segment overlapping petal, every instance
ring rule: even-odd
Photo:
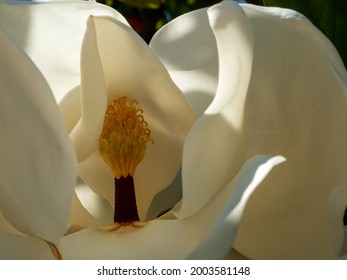
[[[77,175],[77,164],[74,151],[63,124],[55,101],[48,85],[38,70],[27,56],[17,47],[11,41],[4,32],[0,29],[0,49],[1,53],[0,80],[0,134],[0,152],[1,156],[0,163],[0,209],[5,218],[18,230],[26,234],[54,242],[64,234],[67,228],[72,196]]]
[[[347,75],[338,54],[330,42],[309,22],[291,11],[270,10],[270,15],[247,6],[245,10],[251,21],[255,36],[255,50],[252,77],[247,98],[247,128],[248,134],[247,157],[260,152],[281,154],[288,159],[286,166],[279,167],[276,174],[264,182],[263,186],[251,198],[240,226],[240,232],[235,247],[251,258],[324,258],[335,258],[339,253],[343,238],[343,226],[342,219],[347,199],[347,186],[345,167],[347,163],[347,133],[345,129],[347,121]],[[339,198],[332,195],[339,188]]]
[[[228,181],[235,176],[243,164],[244,156],[245,132],[243,128],[244,103],[252,69],[253,45],[253,34],[247,18],[242,9],[237,4],[227,3],[212,7],[208,11],[209,20],[217,42],[219,58],[219,82],[215,98],[206,111],[204,116],[199,119],[188,135],[184,148],[183,167],[183,192],[182,205],[177,216],[185,217],[197,212],[222,190]],[[199,199],[195,199],[197,193],[199,193]]]
[[[124,227],[116,232],[108,233],[95,228],[72,233],[77,228],[70,228],[70,234],[62,239],[59,245],[65,258],[166,258],[225,258],[234,241],[241,216],[244,210],[235,246],[245,257],[268,259],[336,258],[339,254],[344,254],[342,218],[347,200],[347,176],[345,170],[347,163],[347,134],[345,127],[347,120],[347,75],[341,59],[331,43],[301,15],[289,10],[264,8],[224,1],[214,7],[193,12],[174,21],[161,30],[152,40],[151,45],[169,71],[171,76],[193,105],[195,116],[202,116],[189,133],[184,148],[182,172],[183,180],[183,200],[169,213],[139,229]],[[43,24],[43,5],[19,5],[19,9],[0,3],[0,23],[16,42],[25,48],[52,85],[79,158],[79,171],[82,178],[99,194],[113,203],[113,175],[100,156],[96,145],[107,103],[124,95],[138,101],[156,143],[149,145],[147,155],[134,176],[141,219],[145,219],[149,205],[156,194],[169,185],[176,175],[182,158],[183,142],[194,120],[193,114],[179,90],[171,80],[166,70],[153,53],[117,13],[103,8],[96,4],[79,2],[65,6],[71,11],[78,11],[75,19],[55,13],[65,4],[46,4],[56,17]],[[9,189],[4,179],[1,183],[2,190],[10,199],[0,200],[1,210],[9,222],[25,233],[56,241],[60,237],[65,220],[58,225],[58,233],[34,229],[28,224],[22,225],[21,208],[13,194],[19,192],[28,197],[27,191]],[[31,115],[34,102],[29,97],[27,107],[21,106],[19,112],[29,120],[40,119],[33,128],[39,143],[52,138],[41,119],[47,116],[40,106],[39,115]],[[74,210],[70,219],[81,226],[98,226],[100,222],[85,212],[76,197],[73,201]],[[36,152],[37,162],[25,173],[32,183],[38,178],[38,186],[47,178],[32,170],[44,162],[46,172],[55,161],[49,162]],[[57,18],[63,19],[63,24],[53,29],[73,41],[70,46],[45,35]],[[4,107],[0,133],[8,129],[16,138],[24,136],[9,126],[9,118],[18,116]],[[11,244],[15,242],[26,243],[25,238],[3,233],[1,238]],[[19,12],[22,16],[16,31],[11,29],[11,16]],[[288,161],[266,176],[273,166],[283,161],[283,157],[257,156],[261,154],[285,156]],[[21,146],[14,158],[24,154],[33,152]],[[81,25],[93,9],[87,28]],[[17,104],[14,96],[1,103]],[[48,193],[56,200],[57,195],[50,186]],[[5,81],[1,86],[6,89],[14,84]],[[17,142],[1,142],[5,148]],[[79,64],[79,51],[82,45],[81,70]],[[38,252],[47,253],[40,242]],[[57,50],[55,59],[47,50]],[[40,90],[43,82],[39,82],[34,88]],[[65,180],[53,177],[55,184]],[[21,187],[14,176],[7,176]],[[100,198],[85,196],[94,202]],[[23,28],[30,18],[30,28]],[[62,211],[57,219],[67,216]],[[33,212],[43,206],[39,202]],[[38,224],[47,226],[45,219]],[[64,57],[64,63],[55,61]],[[18,210],[9,214],[9,208]],[[27,166],[25,161],[17,167]]]
[[[251,189],[261,183],[258,179],[252,184],[253,176],[258,166],[269,159],[269,157],[260,157],[247,163],[238,176],[229,184],[233,178],[225,179],[225,185],[221,186],[220,193],[215,192],[204,204],[199,204],[199,212],[185,219],[175,219],[170,212],[160,219],[150,221],[142,228],[124,227],[114,232],[108,232],[98,229],[87,229],[68,235],[60,242],[59,246],[65,258],[88,258],[145,259],[174,259],[186,257],[191,251],[195,250],[213,228],[215,222],[226,204],[225,212],[220,218],[219,224],[227,225],[223,230],[219,229],[218,223],[215,232],[226,234],[229,238],[225,240],[225,247],[218,257],[225,257],[236,234],[236,230],[242,211],[236,213],[231,224],[223,220],[227,215],[237,204],[245,187],[251,185]],[[96,24],[98,20],[108,21],[103,24],[110,24],[110,28],[114,29],[119,32],[116,38],[124,38],[121,42],[128,46],[140,46],[134,42],[138,38],[128,30],[124,33],[125,39],[120,32],[125,29],[122,25],[116,26],[108,19],[93,18],[95,24],[97,36],[97,43],[101,45]],[[87,176],[95,171],[95,180],[100,180],[100,173],[100,165],[91,162]],[[283,159],[279,158],[266,164],[270,167],[268,171]],[[247,194],[239,207],[243,208],[252,190]],[[135,60],[137,53],[143,57],[143,50],[138,49],[134,52]],[[228,128],[225,133],[228,137],[235,132]],[[224,102],[218,101],[216,107],[223,107]],[[197,128],[204,132],[205,127],[201,126]],[[226,142],[219,149],[227,148]],[[210,166],[204,162],[198,166]],[[91,179],[84,177],[89,184]],[[127,75],[121,81],[128,80]],[[244,13],[239,8],[236,12]],[[120,84],[119,88],[128,86]],[[102,53],[98,52],[102,61]],[[247,55],[245,62],[250,60]],[[162,84],[156,81],[155,85]],[[238,194],[232,197],[233,192]],[[200,255],[199,248],[196,254]],[[246,79],[245,86],[249,83]],[[228,203],[229,197],[233,198]],[[199,164],[196,160],[193,164]],[[211,244],[207,240],[205,244]],[[239,170],[237,170],[235,176],[238,174]],[[250,52],[246,51],[245,56]],[[104,25],[103,30],[107,30]],[[135,69],[135,73],[140,70]],[[242,190],[237,191],[238,187]],[[236,88],[239,85],[235,83]],[[146,93],[150,95],[151,91]],[[125,57],[124,53],[121,58]]]
[[[210,131],[203,136],[217,137],[218,133],[217,126],[222,122],[240,124],[238,129],[244,136],[236,162],[245,160],[257,154],[280,154],[287,158],[287,162],[281,166],[263,182],[251,197],[246,207],[235,246],[238,251],[250,258],[280,259],[325,258],[336,258],[339,253],[343,239],[343,226],[342,219],[347,199],[346,173],[345,168],[347,164],[347,133],[345,129],[347,121],[347,78],[346,71],[337,52],[330,42],[303,16],[293,11],[275,8],[260,8],[250,5],[242,5],[250,24],[254,39],[254,50],[250,81],[246,92],[238,91],[230,93],[234,96],[245,94],[245,98],[239,105],[239,114],[232,110],[226,115],[230,117],[227,122],[224,117],[217,121],[216,116],[202,117],[210,120]],[[224,91],[228,88],[227,74],[232,83],[235,74],[231,71],[226,73],[219,73],[218,82],[224,84]],[[227,57],[220,49],[218,36],[216,36],[217,46],[211,51],[221,61],[225,61]],[[210,34],[200,38],[200,44],[213,48]],[[225,0],[221,13],[227,14],[233,3]],[[205,11],[204,24],[209,17],[206,10],[199,10],[199,18],[193,13],[191,17],[198,20]],[[236,132],[234,138],[229,140],[231,152],[234,147],[234,141],[240,136]],[[166,54],[161,58],[166,65]],[[163,34],[153,39],[165,38]],[[169,26],[161,31],[170,30]],[[205,31],[212,33],[212,28]],[[236,122],[238,117],[243,122]],[[230,104],[237,100],[233,99]],[[173,24],[179,26],[177,22]]]
[[[140,215],[144,218],[151,199],[161,189],[167,187],[175,177],[180,165],[183,139],[194,119],[192,112],[178,88],[173,83],[160,62],[134,31],[127,27],[127,23],[117,11],[94,2],[76,1],[77,2],[39,4],[35,5],[28,3],[13,5],[2,3],[0,7],[0,24],[29,55],[35,62],[50,84],[57,100],[63,117],[66,129],[70,132],[80,163],[80,174],[99,194],[113,202],[112,175],[98,153],[96,143],[100,131],[105,109],[103,105],[117,97],[124,95],[137,100],[151,129],[155,144],[149,145],[145,159],[138,168],[135,178],[138,195],[144,198],[139,201]],[[89,15],[105,17],[90,19],[88,35],[97,37],[94,46],[85,43],[84,52],[80,53]],[[93,66],[99,58],[102,65],[103,74]],[[90,55],[92,46],[98,49],[94,57]],[[104,73],[107,92],[103,90],[102,79]],[[94,35],[91,34],[94,27],[96,31]]]
[[[239,219],[249,197],[254,190],[275,166],[284,161],[282,157],[257,156],[245,163],[237,176],[203,209],[198,213],[188,218],[180,220],[163,218],[150,221],[142,228],[124,227],[114,232],[108,232],[98,229],[87,229],[66,236],[59,242],[59,247],[64,257],[69,259],[181,259],[186,257],[201,258],[203,253],[206,257],[212,256],[219,258],[223,258],[228,254],[231,242],[235,238]],[[211,231],[212,234],[200,249],[199,244],[205,240]],[[223,235],[223,239],[214,240],[215,233]],[[206,246],[211,247],[211,251],[205,255]]]
[[[54,256],[48,245],[48,243],[41,239],[25,236],[18,235],[2,232],[0,232],[0,245],[1,243],[0,258],[2,260],[33,260],[54,259]]]
[[[90,15],[101,15],[110,16],[126,24],[127,23],[123,16],[115,10],[107,6],[99,4],[94,1],[55,1],[44,3],[37,3],[29,1],[9,1],[0,4],[0,25],[6,32],[29,56],[35,63],[49,83],[51,88],[58,103],[60,103],[66,93],[80,85],[80,53],[82,42],[86,27],[85,23]]]
[[[173,80],[179,87],[186,96],[192,107],[197,117],[201,116],[212,101],[216,92],[218,80],[218,55],[214,50],[217,48],[213,33],[207,31],[211,29],[208,17],[206,17],[206,9],[201,9],[183,15],[164,26],[154,35],[150,43],[151,47],[168,70]]]
[[[187,257],[189,259],[226,259],[237,235],[238,226],[247,203],[247,201],[252,193],[269,174],[273,167],[284,162],[286,160],[281,156],[270,157],[262,155],[251,158],[243,167],[237,176],[233,180],[234,187],[232,193],[225,194],[229,187],[228,187],[221,192],[222,196],[224,194],[230,199],[219,217],[211,232],[204,241],[199,244],[196,249],[191,252]]]

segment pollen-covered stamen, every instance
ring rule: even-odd
[[[137,166],[142,160],[145,154],[147,141],[154,141],[150,136],[150,131],[147,127],[148,125],[143,116],[143,111],[137,108],[137,102],[132,100],[128,106],[126,97],[122,97],[108,105],[106,112],[102,131],[99,140],[100,153],[111,168],[115,177],[118,179],[121,177],[134,176],[135,170]]]
[[[122,224],[132,224],[139,220],[136,203],[133,177],[137,166],[143,159],[145,154],[147,141],[154,142],[150,135],[150,131],[147,127],[148,125],[143,116],[143,111],[137,107],[137,102],[133,100],[128,103],[126,97],[121,97],[108,105],[106,112],[102,131],[99,140],[99,145],[100,153],[112,170],[115,177],[115,203],[114,222]]]

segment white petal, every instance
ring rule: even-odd
[[[83,205],[88,209],[92,215],[101,221],[105,223],[111,223],[113,220],[113,210],[111,206],[106,200],[99,196],[90,189],[84,182],[79,179],[77,185],[75,189],[78,197],[82,204]]]
[[[252,72],[253,54],[253,33],[250,23],[241,7],[235,3],[226,1],[212,7],[208,9],[208,15],[209,21],[217,42],[219,69],[218,85],[216,95],[213,101],[204,114],[217,114],[227,107],[228,107],[224,115],[232,121],[237,128],[241,126],[240,120],[230,117],[230,113],[237,109],[238,115],[242,115],[248,87]]]
[[[281,167],[276,179],[266,180],[256,192],[257,199],[252,198],[243,220],[236,249],[248,257],[255,258],[335,258],[342,243],[342,215],[346,202],[346,175],[343,169],[346,164],[346,134],[344,128],[346,124],[346,71],[340,58],[332,44],[300,14],[290,10],[275,8],[262,8],[257,6],[243,5],[245,11],[251,22],[254,36],[255,51],[251,79],[245,105],[244,120],[240,129],[229,133],[230,137],[226,139],[224,130],[230,130],[227,124],[231,120],[218,116],[209,119],[210,124],[197,124],[192,131],[208,126],[211,133],[200,134],[201,138],[207,137],[212,142],[218,143],[217,147],[222,146],[228,143],[232,151],[241,150],[239,155],[233,157],[234,175],[243,158],[248,158],[258,153],[275,154],[282,154],[288,158],[288,164]],[[197,150],[193,156],[200,161],[204,159]],[[207,20],[195,17],[196,22],[201,21],[203,26]],[[244,132],[247,138],[240,138],[239,131]],[[214,160],[211,166],[219,164]],[[332,195],[339,188],[338,195]],[[211,48],[213,44],[204,44]],[[214,179],[208,182],[214,185]],[[210,40],[210,35],[204,35]],[[217,156],[222,158],[222,152]],[[263,247],[269,248],[264,252]],[[264,12],[270,14],[265,17]],[[211,52],[218,53],[216,49]],[[239,146],[240,141],[244,146]]]
[[[228,255],[231,247],[236,237],[239,223],[240,221],[247,202],[253,192],[267,176],[273,167],[285,161],[284,157],[278,156],[273,158],[266,156],[259,156],[253,158],[247,162],[234,182],[234,189],[231,197],[219,218],[212,231],[202,243],[192,252],[187,257],[187,259],[225,259]]]
[[[57,101],[60,102],[66,94],[80,84],[80,53],[82,42],[86,27],[85,24],[90,15],[106,15],[117,19],[126,24],[127,23],[123,16],[115,10],[107,6],[99,4],[94,1],[78,1],[51,3],[33,3],[29,2],[18,2],[14,4],[4,3],[0,3],[0,25],[18,45],[24,49],[35,63],[48,81],[51,87]]]
[[[248,6],[245,10],[252,23],[255,44],[253,70],[247,97],[245,130],[247,131],[247,145],[246,158],[260,153],[271,154],[281,154],[287,158],[287,163],[281,166],[258,188],[250,199],[241,222],[238,236],[234,248],[251,259],[330,259],[338,256],[342,242],[342,216],[347,202],[347,174],[345,168],[347,164],[347,100],[347,76],[338,54],[330,42],[306,20],[302,20],[294,13],[285,11],[281,14],[271,9],[269,16]],[[336,190],[340,195],[333,195]]]
[[[167,188],[160,192],[154,197],[152,201],[146,217],[147,220],[151,220],[156,218],[160,216],[164,213],[171,209],[181,200],[182,196],[182,179],[181,170],[180,170],[173,181]]]
[[[0,29],[0,50],[1,55],[0,82],[0,135],[0,152],[1,156],[0,163],[0,208],[3,214],[10,223],[19,230],[29,235],[38,236],[47,240],[53,241],[61,237],[66,229],[67,225],[73,190],[77,174],[76,161],[73,148],[63,125],[51,91],[41,74],[26,55],[13,44]]]
[[[243,128],[243,111],[248,84],[251,72],[253,48],[252,33],[249,22],[241,8],[232,2],[223,2],[223,4],[212,7],[208,13],[216,38],[218,47],[220,75],[216,96],[204,116],[200,118],[190,131],[184,147],[183,164],[183,194],[182,205],[179,215],[185,217],[197,212],[213,198],[238,172],[244,161],[245,132]]]
[[[101,226],[105,224],[102,220],[98,219],[89,213],[82,204],[76,194],[74,194],[72,204],[72,208],[70,214],[69,227],[67,231],[67,234],[89,227],[97,227]]]
[[[98,51],[98,44],[96,36],[96,32],[94,22],[92,17],[89,17],[87,24],[87,31],[84,37],[81,52],[81,118],[72,131],[70,136],[74,146],[79,162],[81,162],[90,156],[94,151],[98,141],[99,136],[101,132],[107,104],[107,93],[104,73]]]
[[[94,17],[93,20],[95,24],[98,49],[105,77],[108,97],[109,102],[123,96],[137,100],[139,108],[143,109],[143,115],[148,124],[154,144],[148,144],[145,158],[137,168],[134,176],[135,180],[137,200],[140,217],[144,219],[150,203],[155,195],[173,181],[180,166],[184,139],[194,120],[192,111],[185,98],[170,78],[166,70],[143,40],[131,29],[125,25],[110,18],[102,17]],[[98,154],[98,149],[95,145],[96,153],[80,164],[80,175],[86,183],[92,187],[95,191],[113,203],[114,197],[113,175],[110,169]],[[98,135],[93,139],[88,139],[92,142],[98,139]],[[88,114],[87,108],[85,114]]]
[[[223,191],[203,209],[197,214],[182,220],[173,219],[169,220],[154,220],[149,222],[142,228],[125,227],[113,232],[106,232],[99,229],[91,229],[85,230],[66,236],[60,242],[59,247],[65,259],[183,259],[203,241],[211,230],[219,217],[216,227],[217,230],[219,225],[224,223],[225,217],[230,217],[226,214],[235,212],[234,214],[238,219],[246,202],[248,197],[264,178],[273,166],[283,161],[283,157],[278,157],[258,156],[247,162],[240,172],[236,179],[228,184]],[[237,221],[226,230],[230,230],[231,236],[225,236],[225,248],[218,247],[218,251],[222,249],[228,253],[230,249],[230,240],[233,236],[233,232],[237,226]],[[215,254],[216,257],[221,257],[225,254],[219,255]],[[225,230],[221,233],[225,234]]]
[[[180,16],[161,28],[153,37],[150,43],[150,46],[158,56],[168,70],[173,80],[186,96],[194,110],[196,116],[200,117],[212,101],[215,95],[218,81],[218,54],[216,51],[216,43],[207,15],[207,9],[200,9]]]
[[[14,234],[18,235],[22,235],[24,234],[20,232],[11,225],[2,214],[0,210],[0,232],[2,232]]]
[[[33,237],[23,236],[12,234],[0,232],[0,244],[1,248],[0,253],[0,260],[34,260],[55,259],[53,254],[47,242],[41,239]]]

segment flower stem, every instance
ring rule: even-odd
[[[135,190],[134,185],[134,181],[132,176],[129,175],[125,177],[121,176],[119,179],[117,178],[114,179],[115,187],[115,196],[114,219],[114,223],[125,224],[131,224],[136,221],[139,221],[139,219],[136,201]]]

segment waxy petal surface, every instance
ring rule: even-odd
[[[218,89],[215,98],[204,114],[197,122],[190,132],[185,143],[182,169],[183,181],[183,194],[182,205],[177,217],[185,217],[195,213],[207,204],[238,172],[244,161],[244,147],[245,137],[243,127],[243,118],[244,102],[252,69],[253,40],[251,27],[242,9],[236,4],[227,2],[213,7],[208,10],[210,22],[215,34],[218,47],[220,72]],[[199,192],[199,199],[195,198]]]
[[[193,128],[185,145],[189,148],[189,138],[193,135],[199,136],[190,144],[199,143],[197,139],[209,139],[211,143],[218,143],[215,150],[233,154],[229,157],[231,164],[236,168],[229,175],[233,177],[242,162],[257,154],[280,154],[287,158],[287,163],[279,167],[272,176],[265,180],[250,199],[241,222],[240,231],[234,247],[247,257],[269,259],[336,258],[340,251],[344,237],[342,219],[347,199],[347,184],[345,168],[347,164],[347,133],[345,128],[347,123],[347,79],[346,70],[335,48],[306,18],[292,10],[259,7],[251,5],[241,5],[249,21],[254,39],[254,49],[250,80],[247,91],[231,91],[228,98],[234,96],[224,108],[215,107],[214,115],[201,118]],[[186,15],[174,21],[161,31],[151,44],[153,48],[161,54],[160,59],[174,71],[185,72],[185,65],[195,65],[187,57],[184,63],[174,64],[173,55],[166,54],[163,46],[173,38],[172,30],[182,35],[181,22],[194,22],[190,27],[194,26],[198,39],[190,41],[188,37],[177,38],[178,44],[182,42],[182,49],[194,46],[195,41],[208,49],[203,52],[228,64],[219,48],[217,35],[216,46],[210,42],[213,35],[212,29],[204,28],[205,33],[203,37],[199,37],[199,23],[205,27],[209,19],[206,8]],[[199,177],[201,182],[208,182],[212,188],[224,184],[219,181],[227,178],[215,175],[212,166],[219,165],[215,159],[211,164],[211,173],[202,172],[207,178]],[[231,84],[236,75],[245,75],[236,68],[228,73],[220,73],[221,78],[230,75]],[[243,102],[228,112],[234,102],[243,101],[238,96],[244,96]],[[190,198],[186,203],[191,208],[196,201]],[[228,82],[223,79],[224,89],[228,89]],[[222,170],[226,163],[225,159],[220,165]],[[193,157],[199,158],[198,148]],[[190,90],[178,83],[182,90]],[[181,208],[177,207],[177,215],[183,208],[183,203]],[[194,195],[201,195],[201,191],[196,190]],[[219,72],[210,70],[210,76]],[[232,3],[223,2],[224,8]],[[229,13],[226,7],[221,13]],[[209,195],[213,194],[213,190],[208,190]],[[189,170],[195,168],[188,164]],[[195,50],[188,49],[186,54]],[[211,114],[208,108],[205,114]],[[206,123],[200,123],[204,118]],[[229,130],[234,126],[234,132]]]
[[[225,248],[221,252],[219,246],[210,254],[223,259],[230,249],[230,243],[235,237],[238,224],[243,209],[250,195],[259,184],[268,174],[272,168],[283,161],[283,157],[256,156],[247,162],[233,181],[229,182],[225,188],[203,209],[197,214],[182,220],[165,218],[149,221],[143,228],[125,227],[113,232],[107,232],[100,229],[87,229],[64,237],[59,244],[59,248],[66,259],[182,259],[187,257],[208,235],[211,231],[215,234],[220,231],[224,239],[219,241],[224,242]],[[199,248],[193,256],[201,257]],[[201,246],[203,251],[209,240]],[[229,223],[231,218],[233,224]]]
[[[67,227],[72,195],[77,175],[77,164],[73,148],[64,127],[55,101],[48,85],[39,71],[28,57],[16,46],[10,40],[5,33],[0,30],[0,51],[1,55],[0,76],[0,136],[0,152],[1,156],[0,163],[0,209],[7,220],[17,229],[25,234],[39,237],[51,241],[55,241],[63,235]]]
[[[252,6],[245,6],[246,13],[250,19],[254,35],[255,49],[252,76],[247,94],[245,124],[247,135],[247,147],[246,158],[260,153],[273,154],[280,154],[287,158],[287,163],[277,168],[272,177],[264,181],[251,198],[245,210],[245,214],[241,222],[239,234],[234,247],[249,258],[276,259],[333,259],[338,256],[343,240],[343,225],[342,220],[347,198],[347,176],[345,170],[347,163],[347,132],[345,128],[347,123],[347,74],[339,55],[331,43],[310,23],[300,15],[290,10],[272,9],[263,9],[257,10]]]
[[[200,9],[181,16],[171,21],[170,24],[164,25],[153,37],[150,43],[151,47],[168,70],[173,80],[186,96],[192,107],[197,117],[201,116],[212,101],[216,93],[218,81],[218,55],[214,50],[217,48],[216,41],[212,32],[205,32],[211,29],[209,21],[206,15],[208,9]]]
[[[115,10],[105,5],[102,5],[93,1],[69,1],[42,3],[36,3],[28,1],[19,1],[8,3],[0,3],[0,25],[13,40],[25,51],[38,67],[48,82],[58,103],[60,103],[67,93],[73,90],[80,85],[80,55],[82,42],[86,28],[85,23],[90,15],[106,15],[117,19],[126,24],[127,23],[123,16]],[[67,110],[71,102],[67,101],[62,110]],[[64,120],[66,124],[70,120]],[[63,117],[70,117],[70,114]]]
[[[42,260],[46,259],[51,260],[55,259],[53,254],[47,242],[41,239],[33,237],[23,236],[1,232],[0,233],[0,244],[1,248],[0,253],[0,260]]]

